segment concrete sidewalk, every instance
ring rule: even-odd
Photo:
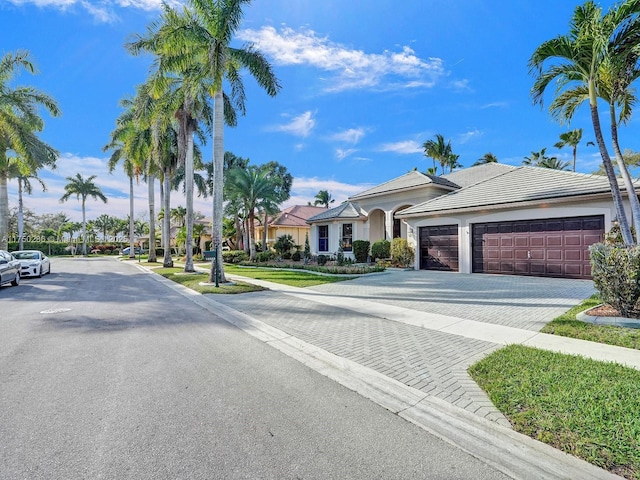
[[[514,478],[620,478],[548,446],[512,431],[508,422],[466,372],[470,365],[503,345],[517,343],[609,361],[615,361],[640,369],[640,352],[627,349],[538,333],[528,321],[527,328],[518,328],[494,322],[484,322],[404,307],[384,298],[375,301],[362,284],[358,295],[350,296],[354,281],[303,289],[227,274],[229,278],[262,285],[270,290],[240,295],[201,295],[160,277],[160,281],[177,290],[205,308],[321,373],[358,392],[399,415],[493,465]]]

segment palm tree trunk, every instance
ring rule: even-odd
[[[595,137],[600,150],[604,168],[610,184],[614,206],[616,210],[617,218],[625,245],[629,246],[634,244],[633,239],[625,212],[619,187],[612,163],[607,150],[602,133],[598,112],[597,103],[590,103],[591,114]]]
[[[214,126],[213,159],[213,204],[212,237],[213,244],[217,251],[217,261],[212,262],[209,281],[214,283],[215,279],[215,266],[218,265],[218,278],[219,282],[226,282],[223,265],[221,248],[222,244],[223,218],[223,188],[224,180],[223,176],[224,160],[224,117],[223,94],[221,88],[215,92],[214,99]]]
[[[149,251],[148,262],[156,262],[157,260],[156,256],[155,241],[155,176],[149,175],[147,179],[148,185],[148,192],[149,214]]]
[[[165,239],[167,236],[167,234],[165,230],[164,213],[164,173],[163,176],[160,182],[159,181],[160,187],[160,200],[162,207],[162,213],[163,215],[161,225],[161,244],[164,248],[165,243]],[[169,215],[168,211],[166,214]]]
[[[636,243],[640,245],[640,203],[634,187],[633,182],[625,163],[619,146],[617,125],[616,120],[615,108],[614,103],[610,104],[611,126],[611,130],[612,142],[617,164],[624,182],[631,208],[633,223],[635,229]]]
[[[82,254],[83,256],[87,256],[86,242],[86,207],[85,203],[86,203],[84,196],[82,199],[82,235],[83,239],[82,244]]]
[[[129,177],[130,183],[130,196],[129,205],[130,209],[129,232],[129,241],[130,245],[129,258],[135,258],[134,232],[134,188],[133,175]]]
[[[251,261],[254,261],[256,257],[255,233],[255,215],[253,209],[249,210],[248,222],[249,236],[250,258]]]
[[[24,241],[23,237],[24,233],[23,204],[23,188],[22,179],[18,177],[18,228],[19,246],[18,250],[24,250]]]
[[[7,175],[5,171],[0,171],[0,249],[8,250],[8,223],[9,215],[8,200]]]
[[[265,208],[264,221],[263,229],[262,244],[262,251],[267,251],[268,249],[267,243],[268,233],[268,216],[269,216],[267,211]]]
[[[192,127],[189,122],[187,129],[187,139],[185,165],[186,214],[186,256],[184,272],[194,272],[193,257],[193,200],[194,168],[193,153],[194,147]]]
[[[163,267],[168,268],[173,267],[173,262],[171,254],[170,222],[170,173],[169,168],[164,168],[164,215],[163,219],[164,231],[167,234],[163,234],[164,248],[164,254]]]
[[[576,170],[577,151],[577,146],[574,146],[573,149],[573,167],[572,171],[575,172]]]

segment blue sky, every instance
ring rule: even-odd
[[[487,152],[493,152],[502,163],[520,165],[524,157],[547,146],[547,153],[569,161],[572,152],[553,148],[560,134],[570,128],[584,128],[583,144],[578,153],[578,171],[593,172],[600,159],[595,148],[585,144],[594,138],[586,106],[579,111],[570,126],[556,124],[546,111],[532,104],[529,93],[533,80],[527,69],[528,58],[540,43],[566,31],[576,2],[565,0],[512,1],[502,0],[321,0],[255,0],[245,11],[245,18],[237,42],[252,42],[268,57],[283,88],[275,98],[268,97],[246,74],[247,113],[234,129],[225,128],[225,149],[259,164],[274,160],[286,166],[294,178],[292,197],[284,206],[308,203],[320,189],[328,189],[337,203],[358,192],[401,175],[415,167],[424,172],[433,162],[424,157],[421,145],[439,133],[449,140],[466,168]],[[62,118],[47,119],[42,138],[61,152],[56,172],[41,172],[49,190],[25,197],[25,206],[39,213],[65,212],[71,219],[80,220],[80,202],[59,203],[67,175],[97,175],[96,182],[109,198],[109,203],[87,202],[89,220],[103,213],[123,217],[128,214],[128,180],[119,171],[109,175],[106,165],[107,154],[102,152],[120,112],[118,100],[131,95],[148,74],[151,58],[130,56],[122,45],[158,17],[158,0],[0,0],[0,16],[3,27],[0,53],[28,49],[41,74],[34,76],[22,73],[14,83],[35,86],[56,98],[63,112]],[[621,147],[637,150],[637,119],[620,131]],[[146,184],[136,185],[136,217],[144,217],[146,206]],[[211,198],[196,200],[196,210],[211,216]],[[10,205],[17,205],[17,184],[9,183]],[[212,141],[204,147],[206,162],[212,159]],[[174,193],[171,206],[184,205],[184,200]],[[601,2],[606,8],[614,2]]]

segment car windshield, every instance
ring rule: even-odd
[[[39,257],[37,252],[13,252],[13,256],[17,259],[19,260],[30,259],[38,259]]]

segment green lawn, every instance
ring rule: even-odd
[[[613,326],[589,324],[576,319],[576,314],[600,304],[601,302],[598,295],[596,294],[547,324],[540,332],[592,341],[606,344],[619,346],[636,349],[640,349],[640,329],[635,329]]]
[[[351,276],[339,275],[333,276],[321,275],[300,271],[279,270],[271,268],[244,268],[229,264],[224,264],[225,273],[239,275],[256,279],[278,283],[296,287],[306,287],[329,283],[339,282],[353,279],[357,277]]]
[[[488,394],[495,406],[509,419],[516,430],[612,472],[630,479],[640,479],[640,372],[617,364],[600,362],[580,357],[555,353],[517,345],[512,345],[497,351],[469,368],[469,374]]]
[[[184,267],[174,267],[172,268],[155,268],[154,272],[162,276],[187,287],[202,294],[235,294],[259,291],[264,290],[262,287],[242,282],[237,282],[233,285],[221,284],[217,288],[213,285],[209,286],[200,285],[201,282],[208,282],[208,274],[202,273],[193,273],[184,274]]]

